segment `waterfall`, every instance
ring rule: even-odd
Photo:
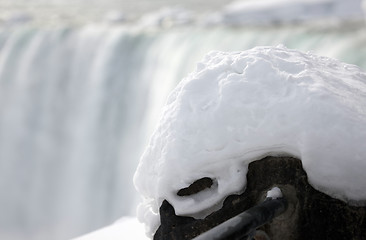
[[[152,31],[140,30],[128,27],[88,26],[77,28],[66,28],[49,30],[38,28],[18,28],[14,30],[1,30],[0,36],[0,239],[65,239],[77,236],[110,223],[124,215],[134,215],[139,198],[133,187],[132,178],[140,156],[159,117],[160,110],[170,90],[186,75],[194,69],[196,63],[210,50],[241,51],[255,46],[284,44],[289,48],[294,48],[336,58],[346,62],[356,64],[366,70],[366,32],[362,26],[323,28],[312,26],[303,27],[211,28],[204,29],[192,27]]]

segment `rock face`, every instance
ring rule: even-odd
[[[191,239],[264,200],[266,192],[274,186],[278,186],[289,203],[287,211],[259,229],[263,231],[273,240],[277,240],[342,239],[366,239],[366,207],[354,207],[318,191],[308,184],[307,177],[300,160],[290,157],[267,157],[261,160],[253,162],[249,165],[247,176],[247,188],[243,194],[228,196],[225,200],[222,208],[203,219],[176,216],[173,207],[165,200],[160,208],[161,225],[154,236],[154,240],[180,240]],[[189,196],[213,185],[209,178],[204,178],[195,182],[189,187],[178,192],[179,196]]]

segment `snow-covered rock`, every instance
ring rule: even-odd
[[[197,217],[204,217],[220,204],[227,195],[241,192],[245,189],[247,167],[249,163],[268,155],[291,155],[301,159],[311,185],[324,193],[353,205],[363,205],[366,199],[366,114],[366,74],[356,66],[343,63],[337,60],[289,49],[282,46],[276,47],[258,47],[244,52],[211,52],[197,65],[197,69],[181,82],[171,94],[164,109],[162,118],[141,160],[135,176],[135,185],[144,198],[144,202],[139,206],[139,219],[147,223],[148,231],[153,234],[159,224],[158,210],[164,198],[174,206],[177,215],[191,215]],[[215,181],[211,188],[190,197],[179,197],[176,192],[202,177],[209,177]]]

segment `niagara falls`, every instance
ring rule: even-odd
[[[247,173],[251,163],[266,157],[298,158],[311,187],[335,201],[345,202],[352,208],[365,208],[366,132],[366,40],[365,2],[361,0],[344,1],[340,0],[246,0],[232,1],[124,0],[92,1],[0,0],[0,239],[11,240],[112,239],[174,239],[174,232],[164,233],[159,207],[171,205],[177,216],[202,220],[219,210],[228,196],[244,194],[247,184]],[[207,189],[191,196],[178,196],[177,192],[190,186],[198,179],[209,179],[210,185]],[[366,225],[363,221],[359,228],[362,233]],[[271,187],[262,192],[270,192]]]

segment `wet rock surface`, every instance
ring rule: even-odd
[[[300,160],[290,157],[267,157],[261,160],[253,162],[249,165],[247,176],[247,187],[244,193],[240,195],[234,195],[228,196],[225,200],[222,208],[203,219],[196,219],[189,217],[176,216],[173,207],[165,200],[160,208],[161,225],[155,234],[154,240],[180,240],[191,239],[204,232],[246,210],[264,200],[266,192],[274,186],[279,186],[289,203],[287,211],[269,223],[261,227],[260,230],[264,231],[270,238],[275,240],[279,239],[284,240],[289,239],[294,240],[323,239],[366,239],[366,207],[357,207],[351,206],[344,202],[330,197],[316,190],[308,184],[306,174],[303,169]],[[204,189],[209,187],[213,184],[207,177],[202,180],[199,180],[183,191],[184,195],[180,190],[180,196],[188,196],[196,193],[200,189]]]

